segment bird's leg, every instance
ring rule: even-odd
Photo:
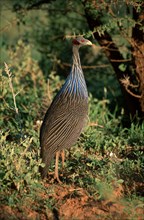
[[[57,183],[62,183],[59,178],[58,169],[58,164],[60,152],[59,150],[57,153],[56,151],[56,155],[55,166],[55,170],[54,179],[55,179],[59,182]]]
[[[62,170],[64,167],[65,155],[65,151],[63,150],[61,151],[62,163]]]

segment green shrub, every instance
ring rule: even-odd
[[[28,138],[28,137],[23,140],[22,139],[18,141],[18,143],[15,141],[8,142],[6,139],[8,136],[8,132],[6,133],[2,133],[1,135],[1,139],[0,143],[1,147],[0,154],[0,168],[1,166],[0,175],[0,184],[1,190],[6,188],[8,187],[12,188],[16,188],[17,191],[21,191],[26,187],[24,186],[29,187],[33,185],[35,183],[37,183],[40,176],[39,171],[38,172],[40,164],[41,166],[41,161],[38,156],[38,149],[36,149],[36,146],[33,146],[33,138]]]

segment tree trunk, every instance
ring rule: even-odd
[[[94,36],[98,43],[104,48],[104,52],[108,58],[116,74],[118,81],[120,84],[121,89],[124,100],[124,104],[125,114],[130,117],[134,119],[136,115],[142,119],[144,116],[144,56],[143,58],[142,53],[144,50],[143,46],[144,47],[143,43],[141,39],[139,39],[137,35],[134,38],[134,33],[137,33],[137,29],[139,29],[136,24],[134,31],[133,29],[133,33],[134,41],[136,44],[139,47],[139,51],[135,50],[135,46],[133,49],[133,57],[132,61],[127,61],[124,59],[117,46],[112,39],[111,35],[106,31],[105,31],[103,35],[99,35],[99,33],[98,32],[94,32]],[[83,3],[84,5],[86,17],[90,28],[93,32],[94,28],[100,27],[103,23],[101,18],[104,16],[99,9],[94,9],[97,10],[97,15],[93,16],[92,12],[91,14],[92,4],[89,0],[85,0]],[[121,81],[123,78],[124,80],[127,75],[129,78],[129,83],[132,79],[132,69],[133,67],[133,70],[136,65],[135,72],[135,82],[138,77],[140,86],[135,91],[135,86],[131,86],[130,88]],[[122,64],[126,64],[127,68],[126,67],[125,71],[121,71],[119,67]],[[144,35],[142,33],[138,33],[139,37]],[[94,7],[99,8],[95,3]]]
[[[138,22],[133,29],[132,35],[133,41],[133,66],[135,66],[135,70],[137,78],[138,78],[139,84],[139,89],[141,93],[140,102],[141,110],[144,115],[144,33],[141,27],[144,27],[144,5],[143,3],[141,13],[138,13],[136,9],[137,8],[133,8],[133,17],[136,22],[140,21],[141,19],[141,26]]]

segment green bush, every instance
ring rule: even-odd
[[[8,136],[8,132],[1,134],[1,139],[0,143],[1,147],[0,154],[0,168],[1,166],[0,175],[0,184],[1,190],[4,190],[10,187],[10,188],[14,188],[18,191],[23,191],[25,187],[26,188],[30,187],[34,184],[37,183],[40,176],[39,171],[38,172],[40,164],[41,166],[41,161],[38,156],[38,149],[34,148],[33,138],[28,138],[28,137],[23,140],[18,140],[18,144],[15,139],[15,141],[8,142],[7,140],[6,140]]]

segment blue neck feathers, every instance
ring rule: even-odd
[[[61,89],[59,93],[59,95],[62,94],[68,97],[79,99],[87,98],[88,96],[87,88],[86,85],[83,73],[81,66],[81,64],[78,49],[79,49],[78,46],[73,46],[73,62],[71,71],[64,84]]]

